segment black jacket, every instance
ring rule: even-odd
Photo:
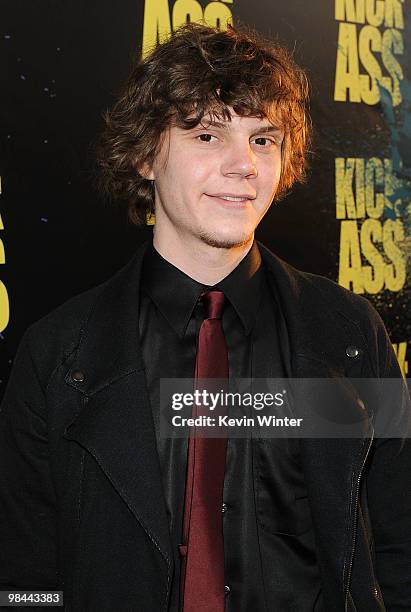
[[[2,405],[0,432],[0,588],[64,589],[65,610],[166,612],[173,567],[167,521],[152,415],[145,387],[144,370],[138,341],[138,307],[140,271],[145,245],[141,246],[128,264],[106,282],[71,299],[27,329],[20,344]],[[375,438],[369,420],[361,438],[301,440],[301,456],[318,549],[326,609],[335,612],[348,610],[404,612],[411,609],[411,446],[408,440]],[[369,302],[322,277],[297,270],[259,244],[269,282],[275,282],[289,330],[293,377],[402,377],[382,320]],[[406,389],[396,408],[396,416],[407,427],[411,413]],[[369,415],[379,410],[377,392],[374,401],[366,402]]]

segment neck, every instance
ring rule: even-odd
[[[154,247],[163,258],[196,281],[206,285],[213,286],[227,276],[240,262],[247,254],[251,248],[254,238],[254,233],[245,243],[228,248],[224,248],[211,246],[200,240],[191,241],[187,238],[183,241],[176,236],[172,237],[168,236],[164,241],[160,233],[154,225],[153,243]]]

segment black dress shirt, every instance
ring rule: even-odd
[[[299,456],[299,443],[297,439],[276,439],[228,438],[224,487],[223,522],[225,558],[226,612],[318,612],[322,610],[320,573],[317,565],[310,511]],[[139,313],[139,329],[149,398],[151,403],[176,570],[174,574],[169,611],[179,611],[180,560],[178,550],[182,535],[188,440],[184,438],[160,438],[159,409],[160,378],[194,378],[197,334],[205,315],[203,304],[197,300],[203,290],[211,288],[194,280],[160,256],[151,243],[144,256]],[[248,253],[231,273],[212,288],[222,290],[226,297],[222,320],[228,351],[230,378],[283,378],[289,373],[289,354],[287,330],[278,301],[267,284],[258,246],[255,241]]]

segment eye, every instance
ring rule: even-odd
[[[260,145],[264,148],[269,148],[270,146],[274,146],[277,144],[275,140],[270,138],[264,137],[257,137],[253,140],[255,140],[256,144]]]
[[[202,133],[197,136],[197,138],[202,142],[211,142],[211,139],[216,137],[208,133]]]

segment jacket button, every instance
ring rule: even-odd
[[[225,585],[224,587],[225,595],[228,595],[230,593],[231,589],[229,585]]]
[[[71,375],[72,380],[73,380],[77,382],[82,382],[85,380],[85,376],[83,372],[79,371],[73,371]]]
[[[225,513],[227,510],[227,505],[226,503],[222,503],[222,513]]]
[[[350,345],[346,347],[346,355],[351,358],[358,358],[358,357],[360,354],[360,349],[355,346],[351,345]]]

